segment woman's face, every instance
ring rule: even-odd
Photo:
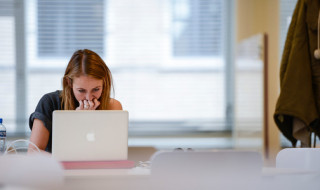
[[[103,87],[103,81],[89,76],[83,75],[79,76],[81,77],[75,77],[73,80],[73,84],[72,86],[73,92],[77,101],[84,100],[92,101],[94,99],[99,99],[102,93]]]

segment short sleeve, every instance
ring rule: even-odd
[[[50,133],[51,135],[52,129],[52,114],[54,110],[60,110],[61,108],[59,94],[61,93],[58,91],[50,93],[44,95],[40,100],[34,112],[30,115],[29,122],[29,126],[31,130],[32,130],[34,119],[38,119],[42,121],[44,125],[48,130]]]
[[[49,132],[50,134],[48,144],[46,148],[46,151],[51,152],[52,148],[52,114],[54,110],[61,110],[61,105],[60,92],[62,91],[56,91],[44,95],[40,100],[34,112],[30,115],[29,120],[29,126],[31,130],[32,130],[34,119],[38,119],[42,121],[45,127]]]
[[[42,121],[44,125],[48,130],[51,134],[52,128],[52,115],[51,117],[53,110],[49,108],[53,107],[51,105],[50,107],[50,102],[46,96],[43,96],[39,102],[34,113],[31,114],[29,120],[29,126],[31,130],[32,130],[34,119],[38,119]],[[50,113],[51,111],[51,115]]]

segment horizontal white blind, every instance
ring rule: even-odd
[[[0,65],[2,68],[6,67],[6,68],[14,66],[14,58],[15,54],[14,53],[15,49],[14,42],[14,33],[15,35],[14,26],[14,2],[10,0],[0,0],[0,30]]]
[[[132,121],[139,123],[134,127],[140,127],[142,122],[157,123],[159,129],[172,130],[182,127],[187,130],[191,129],[218,130],[224,129],[223,123],[225,118],[224,73],[222,68],[208,70],[201,65],[207,60],[211,66],[216,64],[215,59],[208,60],[206,52],[213,52],[204,42],[198,39],[201,33],[201,26],[193,30],[198,32],[188,36],[190,42],[199,47],[195,49],[182,43],[178,46],[188,49],[184,54],[185,59],[181,61],[181,67],[171,70],[168,66],[176,67],[176,59],[182,58],[174,53],[176,48],[174,39],[176,22],[175,11],[188,7],[199,13],[205,10],[204,6],[193,7],[194,1],[184,1],[177,5],[176,1],[142,0],[136,1],[128,0],[109,0],[107,13],[108,33],[106,60],[108,64],[112,66],[112,70],[115,81],[115,95],[123,104],[124,109],[129,110]],[[197,18],[193,20],[204,22],[211,19],[208,14],[190,15]],[[213,4],[217,1],[210,1],[212,8],[220,9],[223,1]],[[188,69],[190,61],[197,64],[196,69]],[[222,33],[215,34],[214,38],[222,39]],[[206,39],[208,44],[212,43],[209,34]],[[222,59],[222,54],[210,54]],[[221,25],[216,30],[224,30]],[[146,127],[153,128],[154,125],[150,124]],[[188,24],[193,24],[192,18]],[[130,68],[133,70],[125,69],[120,68]],[[217,49],[221,50],[221,46]],[[208,21],[209,26],[211,21]]]
[[[15,89],[16,85],[15,84],[15,48],[15,32],[14,5],[14,1],[10,0],[0,0],[0,53],[0,89],[0,118],[3,118],[4,125],[6,126],[8,133],[15,131],[15,121],[16,117],[15,114],[15,100],[16,96]]]
[[[199,1],[181,0],[173,0],[172,10],[173,14],[173,22],[174,56],[217,56],[221,55],[222,36],[223,26],[222,22],[223,20],[222,13],[224,12],[223,1],[219,0],[203,0]]]
[[[1,5],[0,8],[0,16],[13,16],[14,14],[13,10],[14,6],[14,1],[10,0],[0,0]]]
[[[104,0],[67,0],[69,1],[61,0],[38,0],[37,5],[38,47],[38,57],[55,57],[59,56],[61,57],[70,56],[75,50],[84,48],[91,49],[102,55],[104,50],[104,11],[105,9]]]

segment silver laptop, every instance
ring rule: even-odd
[[[97,161],[120,160],[127,160],[128,142],[128,112],[120,110],[106,110],[80,111],[64,110],[62,111],[54,111],[53,114],[52,137],[52,156],[59,161]]]

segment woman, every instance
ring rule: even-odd
[[[44,150],[51,153],[52,134],[52,114],[54,110],[123,110],[120,102],[110,97],[112,86],[112,77],[110,71],[102,59],[95,52],[85,49],[76,51],[71,58],[68,64],[62,81],[63,85],[63,90],[49,93],[44,95],[39,102],[34,113],[31,114],[29,120],[29,126],[32,131],[30,137],[30,141],[37,145],[39,149]]]

